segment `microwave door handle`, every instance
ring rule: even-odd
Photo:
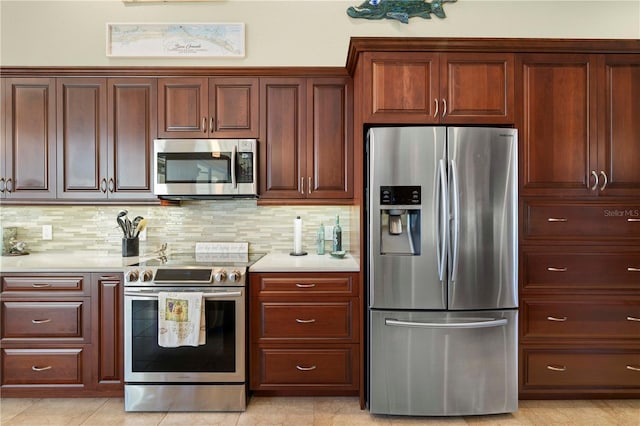
[[[234,145],[232,152],[231,165],[231,179],[234,189],[237,189],[238,186],[236,178],[236,170],[237,150],[237,146]]]

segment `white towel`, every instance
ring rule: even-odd
[[[202,292],[160,292],[158,298],[158,345],[162,347],[197,346],[202,345],[206,343],[206,329],[203,294]]]

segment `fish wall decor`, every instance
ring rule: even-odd
[[[406,24],[409,24],[409,18],[416,17],[420,17],[424,19],[431,19],[431,13],[440,18],[446,17],[443,7],[443,3],[455,2],[458,0],[432,0],[431,2],[423,0],[368,0],[357,6],[352,6],[347,9],[347,15],[353,18],[358,18],[374,20],[379,19],[394,19]]]

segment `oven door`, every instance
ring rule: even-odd
[[[158,346],[158,294],[160,290],[156,288],[125,288],[125,319],[124,323],[125,349],[125,382],[130,383],[209,382],[245,382],[245,288],[208,288],[180,288],[163,288],[162,291],[203,291],[205,300],[206,344],[195,347],[187,346],[172,348]]]

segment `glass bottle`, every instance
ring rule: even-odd
[[[336,215],[336,222],[333,228],[333,252],[338,252],[342,251],[342,231],[339,222],[339,217],[340,216]]]

